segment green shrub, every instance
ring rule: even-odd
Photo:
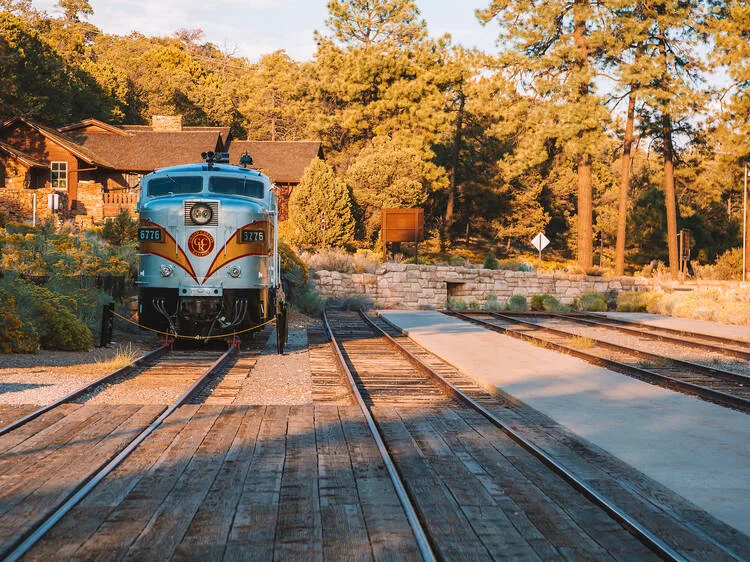
[[[515,312],[523,312],[528,311],[529,307],[527,300],[524,296],[520,295],[512,295],[508,301],[508,310]]]
[[[600,293],[590,292],[582,294],[578,302],[578,309],[585,311],[603,312],[607,310],[607,296]]]
[[[116,218],[106,221],[101,233],[102,238],[111,244],[116,246],[120,246],[128,241],[133,241],[137,239],[138,231],[138,221],[131,217],[129,210],[125,208],[121,210]]]
[[[486,296],[484,304],[483,309],[487,311],[498,311],[502,310],[502,306],[499,302],[497,296],[491,293]]]
[[[469,310],[473,311],[477,311],[481,310],[482,306],[481,305],[478,301],[472,301],[468,304]]]
[[[365,295],[356,294],[340,297],[327,299],[325,306],[330,309],[355,311],[362,310],[369,310],[372,306],[372,300]]]
[[[307,315],[316,317],[321,315],[326,303],[325,299],[320,294],[312,282],[309,282],[303,290],[296,293],[295,299],[292,304],[295,309]]]
[[[494,253],[495,252],[490,251],[486,257],[484,261],[483,266],[485,269],[494,270],[498,269],[499,263]]]
[[[718,257],[713,267],[712,279],[721,280],[740,280],[742,273],[742,248],[736,248],[728,250]]]
[[[561,304],[559,300],[552,296],[548,296],[543,299],[543,310],[549,312],[562,312],[567,310],[567,307]]]
[[[542,294],[540,295],[533,295],[531,299],[530,307],[532,311],[545,311],[544,304],[544,300],[547,298],[554,298],[550,295],[546,294]]]
[[[585,269],[585,274],[589,276],[594,276],[599,277],[604,276],[606,270],[600,267],[594,266],[589,268]]]
[[[464,300],[460,298],[451,297],[449,296],[446,302],[446,308],[450,310],[456,310],[460,311],[462,310],[466,310],[467,306]]]
[[[295,251],[287,244],[283,242],[279,242],[278,246],[280,255],[282,283],[286,297],[289,302],[294,303],[300,293],[306,289],[309,278],[308,268],[297,255]]]
[[[497,269],[504,270],[529,272],[533,271],[533,267],[531,264],[515,259],[510,258],[504,259],[498,261]]]
[[[0,353],[4,354],[11,353],[35,353],[39,348],[39,335],[31,324],[23,321],[18,317],[15,305],[15,300],[8,291],[0,288],[0,327]]]
[[[638,292],[620,292],[617,296],[616,310],[619,312],[643,312],[647,311],[648,298],[646,293]]]
[[[6,278],[2,281],[4,288],[15,298],[16,308],[21,321],[30,323],[39,335],[39,342],[44,349],[71,351],[88,351],[94,343],[91,331],[75,314],[77,305],[75,298],[58,294],[45,287],[35,285],[17,278],[15,279]]]

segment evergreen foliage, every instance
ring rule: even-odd
[[[207,43],[200,29],[182,29],[169,37],[149,37],[137,32],[124,36],[108,35],[86,21],[93,11],[89,0],[59,0],[60,18],[35,9],[29,0],[0,0],[0,121],[21,114],[53,127],[91,116],[112,123],[147,123],[153,114],[182,114],[185,125],[229,125],[235,138],[262,140],[321,139],[330,170],[318,173],[339,196],[329,200],[321,193],[299,203],[310,208],[297,215],[299,244],[320,245],[319,208],[328,207],[328,244],[372,247],[377,241],[381,207],[424,207],[428,231],[440,235],[444,250],[473,239],[495,240],[502,254],[530,251],[529,239],[542,230],[553,241],[547,252],[566,259],[577,255],[581,271],[592,266],[592,241],[603,242],[603,265],[616,261],[616,271],[630,271],[655,259],[674,262],[677,229],[691,229],[694,255],[707,262],[740,244],[743,164],[750,156],[746,139],[750,133],[750,8],[736,0],[672,0],[656,5],[619,0],[530,3],[520,0],[487,0],[478,18],[497,27],[502,52],[493,57],[453,45],[449,37],[432,38],[414,0],[330,0],[324,30],[316,34],[317,48],[311,61],[295,61],[282,51],[267,53],[254,63]],[[31,276],[52,256],[19,233],[9,243],[13,255],[21,245],[28,260],[12,262]],[[62,251],[78,255],[88,248],[75,244]],[[731,84],[718,83],[711,74],[729,76]],[[80,259],[58,256],[70,269]],[[633,103],[632,116],[625,112],[625,100]],[[343,180],[352,192],[344,195]]]
[[[321,220],[324,213],[325,219],[325,244],[332,246],[347,246],[353,243],[355,224],[352,209],[351,196],[348,188],[344,181],[336,176],[329,165],[317,158],[305,171],[301,182],[294,190],[289,202],[290,220],[294,226],[294,243],[305,246],[323,244],[323,232],[321,228]]]
[[[128,209],[121,209],[120,213],[113,219],[105,222],[102,232],[102,238],[111,244],[116,246],[120,246],[129,241],[136,241],[138,233],[138,221],[132,218]]]
[[[486,269],[494,270],[499,268],[499,263],[494,253],[495,252],[490,251],[487,255],[482,266]]]

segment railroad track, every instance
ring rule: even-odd
[[[167,352],[170,347],[167,345],[163,345],[146,353],[129,364],[103,376],[77,389],[54,402],[37,409],[10,423],[0,428],[0,436],[15,430],[61,405],[72,401],[84,395],[113,382],[119,378],[131,375],[139,368],[145,365]]]
[[[665,342],[673,342],[683,346],[709,351],[745,360],[750,360],[750,341],[741,340],[697,332],[656,326],[607,316],[594,313],[581,314],[567,313],[545,313],[538,316],[543,317],[548,315],[553,318],[566,318],[585,325],[604,327],[623,333]]]
[[[386,458],[391,455],[393,485],[405,491],[402,500],[411,522],[425,559],[485,559],[522,556],[533,558],[577,557],[623,559],[658,557],[674,560],[685,559],[676,550],[492,413],[492,398],[471,382],[447,380],[386,334],[367,317],[340,313],[326,317],[326,324],[341,364],[357,393],[357,399]],[[421,455],[414,450],[413,442],[419,444]]]
[[[19,559],[58,522],[176,411],[195,396],[212,377],[226,367],[237,351],[234,346],[224,353],[173,352],[165,356],[161,348],[143,357],[134,364],[91,383],[62,399],[7,426],[0,437],[0,478],[3,482],[0,492],[0,558],[11,561]],[[157,386],[181,384],[180,396],[167,407],[161,404],[104,406],[85,403],[71,403],[73,399],[87,399],[92,402],[114,382],[125,385],[135,377]]]
[[[554,327],[523,319],[517,315],[508,315],[500,313],[484,313],[466,314],[453,311],[444,312],[495,331],[556,350],[585,360],[591,363],[667,388],[688,394],[718,404],[745,412],[750,412],[750,377],[732,371],[644,351],[636,348],[586,336],[575,330]]]

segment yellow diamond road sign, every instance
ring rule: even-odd
[[[551,241],[541,232],[535,236],[531,242],[534,247],[541,252]]]

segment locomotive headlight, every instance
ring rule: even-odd
[[[234,265],[234,266],[229,267],[227,271],[228,275],[233,278],[238,278],[240,277],[242,272],[239,266]]]
[[[213,212],[210,206],[204,203],[196,203],[190,210],[190,217],[194,224],[200,225],[204,225],[210,222],[213,216]]]
[[[162,265],[160,269],[160,273],[162,277],[169,277],[173,274],[174,270],[174,267],[170,265]]]

